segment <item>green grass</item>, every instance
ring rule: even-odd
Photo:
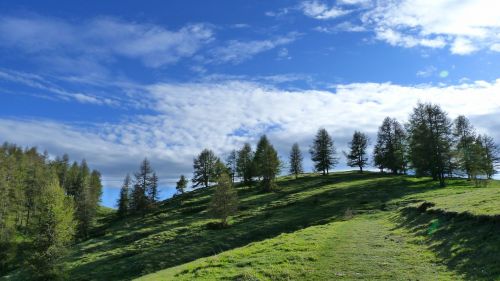
[[[206,211],[212,189],[203,189],[166,201],[154,212],[121,220],[115,220],[112,213],[103,214],[93,233],[93,238],[75,245],[65,262],[72,280],[130,280],[141,277],[148,280],[361,280],[500,280],[500,237],[500,183],[495,181],[486,188],[476,188],[464,180],[450,181],[448,187],[442,188],[428,179],[370,173],[334,173],[329,176],[306,175],[296,180],[290,177],[280,178],[278,191],[262,194],[256,187],[238,186],[240,205],[237,215],[231,218],[231,226],[226,229],[212,229],[209,225],[213,220]],[[12,275],[8,280],[16,280],[16,275]]]

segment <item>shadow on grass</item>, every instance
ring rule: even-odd
[[[500,216],[474,215],[468,212],[463,213],[449,212],[438,209],[434,209],[428,210],[428,207],[432,207],[432,203],[424,203],[418,207],[408,207],[403,209],[399,227],[408,229],[417,235],[424,238],[428,246],[442,261],[449,268],[464,275],[469,280],[500,280]]]
[[[297,179],[284,179],[279,182],[279,188],[276,192],[264,193],[244,187],[238,187],[242,207],[229,228],[221,230],[214,230],[207,226],[212,220],[204,210],[208,202],[207,196],[211,194],[211,189],[202,190],[185,197],[179,197],[162,204],[161,210],[144,217],[134,217],[129,220],[128,234],[123,233],[123,221],[112,225],[106,237],[96,238],[93,245],[79,254],[88,254],[88,261],[74,268],[71,273],[72,280],[125,280],[191,261],[255,242],[274,237],[283,233],[295,231],[309,226],[323,224],[342,219],[346,210],[350,209],[359,212],[376,212],[386,210],[388,202],[411,194],[428,191],[438,187],[427,180],[416,181],[404,176],[391,176],[372,173],[340,173],[327,176],[308,176]],[[72,257],[72,261],[77,261],[82,257],[77,254]],[[192,213],[185,211],[194,208],[199,211]],[[118,231],[119,237],[114,236]]]

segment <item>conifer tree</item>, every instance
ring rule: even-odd
[[[345,154],[347,161],[347,165],[351,167],[359,167],[360,172],[363,172],[363,167],[365,167],[368,163],[367,151],[366,151],[368,143],[368,137],[364,134],[356,130],[352,139],[349,143],[350,148],[350,152]]]
[[[452,157],[452,133],[451,129],[452,125],[446,113],[437,105],[419,103],[414,109],[410,117],[408,125],[409,138],[410,158],[412,166],[415,170],[417,176],[426,175],[431,176],[434,180],[438,180],[441,186],[445,186],[445,178],[453,172]]]
[[[150,185],[149,185],[147,190],[149,203],[154,205],[158,200],[159,199],[158,184],[158,178],[155,172],[153,172],[150,181]]]
[[[302,153],[298,144],[299,143],[294,143],[292,146],[290,153],[289,160],[290,164],[290,168],[289,172],[294,175],[297,180],[299,174],[303,173],[303,158]]]
[[[261,180],[261,184],[265,192],[266,191],[270,191],[274,188],[275,184],[275,177],[279,174],[281,165],[277,152],[264,134],[260,139],[257,148],[253,162],[255,167],[256,173]]]
[[[314,140],[313,139],[313,144],[310,149],[311,157],[312,161],[314,162],[315,170],[320,172],[324,175],[328,174],[330,169],[334,167],[338,163],[338,159],[335,157],[336,151],[333,141],[331,137],[328,133],[326,129],[320,128],[317,133]]]
[[[373,158],[375,166],[379,167],[382,171],[387,168],[394,174],[401,173],[405,173],[407,169],[408,156],[407,155],[406,133],[402,125],[394,118],[386,117],[383,122],[378,131],[376,144],[374,150],[374,154]]]
[[[149,192],[152,188],[152,176],[153,172],[154,172],[148,159],[146,157],[141,163],[139,171],[134,174],[135,179],[133,189],[131,196],[131,210],[137,212],[141,212],[147,209],[150,205],[150,199],[148,196]]]
[[[38,280],[66,280],[61,264],[60,260],[66,252],[66,248],[73,239],[75,224],[73,220],[73,203],[71,199],[65,196],[63,189],[59,186],[57,177],[55,176],[51,183],[42,189],[42,193],[40,197],[40,211],[35,221],[34,230],[34,236],[32,253],[27,260],[33,279]]]
[[[474,153],[478,148],[473,144],[476,140],[476,135],[473,127],[465,116],[461,115],[455,119],[453,126],[453,131],[454,141],[456,145],[455,148],[455,155],[457,160],[457,164],[458,168],[466,174],[468,179],[470,180],[472,176],[472,171],[471,171],[473,163]]]
[[[216,181],[217,177],[217,163],[221,161],[215,154],[214,152],[208,149],[204,149],[194,160],[193,169],[194,167],[194,172],[192,181],[193,183],[193,187],[197,187],[201,185],[203,187],[208,187],[212,183]]]
[[[179,194],[184,194],[186,187],[187,189],[187,184],[188,182],[183,174],[182,176],[181,174],[179,181],[177,181],[176,185],[176,189]]]
[[[120,192],[120,196],[117,203],[118,207],[118,211],[117,212],[118,216],[123,217],[129,213],[130,195],[131,179],[129,174],[127,174],[125,178],[122,186]]]
[[[228,226],[228,217],[236,212],[238,203],[237,192],[233,185],[229,176],[227,173],[224,173],[218,178],[216,187],[210,203],[209,208],[210,212],[217,218],[221,220],[222,226]]]
[[[229,174],[233,183],[235,182],[235,178],[237,174],[237,151],[233,149],[229,154],[226,159],[226,166],[227,166],[229,170]]]
[[[252,150],[251,145],[246,142],[241,149],[237,153],[237,175],[243,180],[244,184],[251,184],[254,176],[254,168],[253,164],[254,154]]]

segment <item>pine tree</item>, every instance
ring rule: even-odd
[[[91,190],[90,189],[90,171],[87,164],[83,159],[80,165],[79,173],[77,178],[76,185],[74,188],[75,192],[74,201],[75,199],[75,211],[76,219],[78,223],[77,228],[77,236],[84,238],[88,237],[88,232],[92,223],[94,206],[93,206]]]
[[[452,157],[452,141],[451,122],[444,111],[437,105],[419,103],[414,109],[408,124],[410,156],[411,163],[416,172],[417,176],[426,175],[430,175],[434,180],[438,180],[441,186],[445,186],[445,178],[453,172]]]
[[[217,177],[217,173],[216,164],[221,161],[215,154],[214,152],[208,149],[204,149],[194,160],[193,169],[194,167],[194,172],[192,181],[194,187],[202,186],[207,188],[212,183],[216,181]]]
[[[294,175],[297,180],[299,174],[303,173],[303,158],[302,153],[298,144],[299,143],[294,143],[292,146],[290,153],[289,160],[290,164],[290,168],[289,172]]]
[[[253,164],[254,154],[252,150],[251,145],[246,142],[241,149],[236,153],[238,154],[237,161],[237,175],[243,180],[244,184],[251,184],[254,176],[254,168]]]
[[[336,151],[333,140],[326,130],[327,129],[322,128],[318,130],[318,131],[313,142],[313,144],[310,149],[311,157],[315,167],[316,171],[321,171],[323,175],[328,174],[330,169],[334,167],[338,163],[338,159],[335,157]]]
[[[177,181],[176,185],[176,189],[179,194],[184,194],[186,187],[187,189],[187,184],[188,182],[183,174],[182,176],[181,174],[179,181]]]
[[[407,154],[406,133],[403,127],[395,118],[386,117],[379,128],[377,136],[377,142],[374,149],[374,162],[375,166],[379,167],[382,171],[387,168],[394,174],[401,173],[405,173],[407,169]]]
[[[57,177],[55,176],[51,183],[43,188],[40,198],[40,211],[35,221],[34,232],[35,234],[33,242],[32,254],[28,257],[27,261],[30,272],[34,280],[66,280],[61,264],[60,260],[64,255],[67,247],[73,238],[75,226],[73,219],[73,203],[71,199],[65,196],[63,189],[59,186]]]
[[[229,216],[234,214],[237,210],[238,201],[236,189],[233,186],[230,177],[224,172],[218,179],[212,199],[210,203],[209,210],[215,217],[221,220],[222,227],[229,225],[227,221]]]
[[[120,196],[117,203],[118,207],[118,209],[117,213],[119,217],[123,217],[125,216],[129,213],[130,195],[131,179],[129,174],[127,174],[125,178],[122,186],[120,192]]]
[[[363,171],[363,167],[365,167],[368,163],[367,151],[366,151],[368,143],[368,137],[364,134],[356,130],[351,141],[349,144],[350,148],[350,152],[345,154],[347,161],[347,165],[351,167],[359,167],[361,173]]]
[[[491,179],[494,174],[496,174],[496,168],[500,160],[500,150],[498,146],[490,136],[483,134],[478,137],[484,150],[485,160],[484,158],[484,163],[487,179]]]
[[[262,135],[264,136],[261,136],[257,144],[257,145],[253,160],[254,174],[254,176],[258,177],[259,181],[263,176],[264,171],[262,169],[261,165],[264,161],[264,156],[265,158],[266,151],[270,144],[268,139],[266,135]]]

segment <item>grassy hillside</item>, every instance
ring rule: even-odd
[[[416,179],[411,177],[382,175],[374,173],[338,173],[328,176],[308,175],[298,179],[286,177],[280,179],[278,191],[271,193],[261,193],[255,187],[239,186],[240,210],[231,221],[231,227],[222,230],[211,227],[213,220],[206,211],[212,189],[200,190],[164,202],[158,210],[144,216],[138,216],[119,221],[111,219],[112,214],[105,215],[94,233],[95,237],[75,246],[66,262],[73,280],[128,280],[141,277],[145,280],[305,280],[323,280],[327,279],[358,280],[500,280],[500,216],[500,183],[494,181],[488,188],[475,188],[462,180],[451,181],[444,190],[428,179]],[[14,275],[3,280],[23,279],[21,275]]]

